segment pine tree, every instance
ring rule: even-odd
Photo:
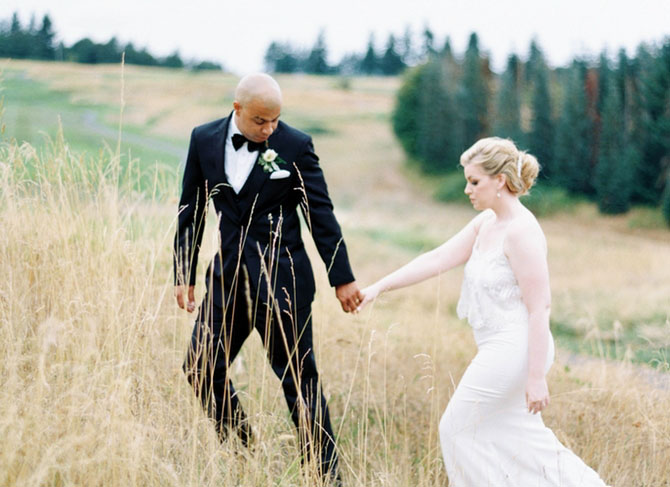
[[[529,50],[528,60],[526,64],[526,68],[524,73],[525,77],[525,83],[528,85],[532,84],[534,80],[536,75],[535,71],[538,66],[546,66],[544,59],[544,56],[536,40],[534,38],[531,42]]]
[[[267,48],[264,58],[265,69],[270,72],[283,73],[293,73],[298,70],[300,63],[299,55],[288,43],[284,44],[273,42]]]
[[[55,50],[54,39],[55,35],[50,17],[48,15],[44,15],[41,26],[37,34],[37,55],[38,59],[55,60]]]
[[[488,127],[487,121],[489,97],[488,87],[482,71],[482,61],[479,51],[477,33],[472,33],[470,37],[468,47],[466,51],[463,69],[463,75],[460,92],[460,105],[463,128],[463,146],[467,148],[487,133]]]
[[[662,213],[666,223],[670,228],[670,174],[669,172],[665,182],[665,188],[663,193],[661,205]]]
[[[588,113],[588,109],[586,93],[586,79],[587,67],[584,61],[574,61],[570,71],[561,113],[556,132],[555,157],[555,182],[573,193],[580,194],[587,194],[593,191],[591,184],[592,178],[592,168],[591,164],[593,127],[592,121]]]
[[[30,56],[32,48],[31,38],[28,32],[23,30],[17,13],[15,12],[12,17],[9,34],[7,41],[7,48],[9,56],[14,58],[23,59]]]
[[[423,38],[422,55],[424,60],[428,60],[434,56],[436,52],[434,45],[434,35],[427,25],[423,32]]]
[[[392,115],[392,124],[395,135],[397,136],[403,148],[408,155],[417,154],[418,122],[417,109],[419,106],[419,99],[420,81],[425,64],[406,70],[403,82],[397,92],[395,105]]]
[[[459,143],[457,116],[449,86],[449,75],[445,71],[445,64],[435,58],[429,62],[409,70],[398,93],[392,119],[394,131],[400,140],[407,154],[419,163],[423,170],[430,173],[446,172],[457,166],[462,147]]]
[[[498,136],[505,138],[510,138],[520,145],[522,136],[520,120],[520,98],[519,75],[520,62],[517,56],[513,54],[508,58],[507,67],[501,78],[500,87],[498,94],[496,119],[494,132]]]
[[[306,73],[319,74],[327,74],[331,71],[327,61],[327,51],[324,32],[321,31],[305,62],[304,70]]]
[[[551,103],[548,82],[548,69],[538,49],[538,57],[534,62],[533,68],[531,109],[532,115],[528,144],[531,153],[535,155],[542,167],[544,177],[551,179],[554,175],[554,152],[553,148],[554,132]]]
[[[400,46],[399,53],[403,62],[405,66],[413,66],[416,61],[416,54],[414,50],[412,39],[412,34],[411,30],[409,26],[406,26],[404,34],[401,40]]]
[[[379,63],[378,58],[375,52],[374,43],[374,37],[372,33],[369,38],[367,47],[366,52],[361,62],[360,68],[360,72],[363,74],[370,75],[377,74],[379,70]]]
[[[434,58],[425,65],[420,79],[418,103],[416,113],[417,121],[417,140],[416,153],[425,171],[431,173],[444,173],[457,166],[462,147],[458,143],[456,129],[458,125],[454,106],[448,84],[448,77],[444,70],[444,65],[438,58]]]
[[[595,173],[595,183],[599,208],[601,212],[611,214],[623,213],[629,209],[632,189],[632,168],[626,155],[626,148],[624,142],[625,125],[621,115],[622,107],[620,94],[608,72],[603,71],[603,90],[606,94],[602,104],[602,121],[599,148],[598,162]]]
[[[645,126],[644,101],[643,94],[643,73],[648,62],[649,54],[644,47],[641,47],[634,58],[629,61],[629,79],[627,85],[629,92],[627,99],[629,125],[627,129],[629,133],[629,141],[634,145],[637,152],[637,160],[633,169],[634,173],[632,177],[633,181],[632,199],[633,203],[656,204],[655,200],[649,200],[648,184],[642,184],[644,180],[649,180],[646,174],[647,166],[644,156],[644,149],[648,136]]]
[[[387,46],[385,52],[380,61],[381,72],[386,75],[396,75],[403,71],[406,67],[400,55],[396,51],[394,35],[390,34],[387,42]]]
[[[665,182],[663,162],[670,158],[670,95],[670,38],[657,52],[656,56],[651,59],[643,80],[644,86],[643,94],[647,136],[642,150],[644,162],[639,173],[642,178],[640,184],[644,184],[647,191],[642,195],[645,200],[654,204],[658,203]]]

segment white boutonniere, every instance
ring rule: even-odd
[[[278,153],[266,145],[266,150],[260,154],[258,162],[266,173],[270,173],[270,179],[282,179],[290,176],[290,172],[279,167],[278,164],[286,164],[286,161],[279,157]]]

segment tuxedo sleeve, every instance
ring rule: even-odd
[[[200,163],[194,129],[192,133],[184,173],[179,208],[177,226],[174,242],[174,276],[175,284],[195,285],[198,256],[205,224],[205,210],[207,203],[207,190]]]
[[[331,287],[349,283],[355,280],[349,261],[346,247],[339,224],[334,214],[334,208],[328,193],[327,185],[310,137],[306,143],[296,163],[302,181],[304,192],[302,196],[301,207],[320,256],[326,266]]]

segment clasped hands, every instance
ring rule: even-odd
[[[350,312],[355,314],[361,311],[363,308],[376,299],[382,290],[380,286],[376,284],[367,287],[360,291],[355,281],[354,282],[341,286],[336,287],[336,294],[345,312]]]
[[[371,300],[359,290],[357,283],[354,280],[353,282],[336,286],[336,296],[345,312],[351,312],[355,313]],[[174,295],[177,301],[179,308],[184,309],[189,313],[195,310],[195,305],[194,286],[178,285],[174,287]]]

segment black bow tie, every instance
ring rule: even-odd
[[[258,151],[264,146],[264,142],[255,142],[248,139],[242,134],[237,133],[232,135],[232,142],[234,147],[236,151],[246,142],[247,144],[247,148],[249,152]]]

